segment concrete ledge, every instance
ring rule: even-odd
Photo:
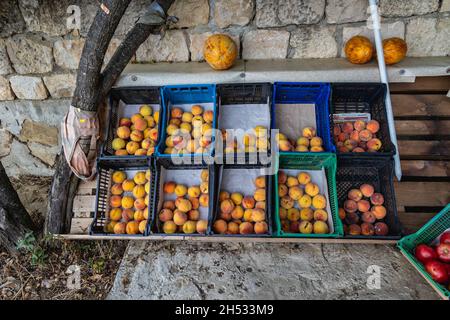
[[[247,61],[239,60],[233,68],[225,71],[214,71],[205,62],[142,64],[131,64],[124,71],[116,84],[116,87],[181,84],[241,82],[263,82],[286,81],[313,82],[379,82],[380,80],[377,63],[374,61],[364,65],[354,65],[342,58],[332,59],[296,59],[274,60],[257,60]],[[425,58],[407,58],[403,61],[393,66],[389,66],[388,70],[390,82],[414,82],[416,77],[433,76],[442,76],[450,74],[450,57],[427,57]]]

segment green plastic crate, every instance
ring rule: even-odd
[[[402,238],[397,244],[402,253],[409,261],[433,286],[436,291],[444,298],[448,300],[450,297],[450,291],[442,285],[434,281],[426,271],[423,264],[416,259],[414,253],[415,247],[420,244],[430,244],[445,231],[450,228],[450,203],[445,208],[419,230],[415,233]]]
[[[293,237],[316,238],[335,238],[343,236],[343,226],[338,214],[338,205],[336,185],[336,155],[332,153],[324,153],[316,154],[312,153],[304,154],[293,154],[286,153],[280,154],[277,165],[277,168],[281,170],[285,169],[304,170],[319,170],[324,168],[327,180],[330,207],[331,209],[331,216],[334,227],[334,232],[329,234],[311,234],[287,233],[282,230],[279,214],[278,180],[278,169],[275,175],[274,199],[275,203],[275,214],[276,230],[275,234],[279,237]]]

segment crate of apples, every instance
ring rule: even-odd
[[[256,189],[252,195],[245,195],[236,192],[232,193],[222,190],[219,195],[219,213],[212,227],[214,233],[218,234],[237,235],[235,234],[246,235],[256,234],[259,235],[268,234],[269,230],[268,220],[266,214],[266,176],[259,176],[254,181]]]
[[[278,174],[279,215],[281,226],[281,230],[286,233],[317,234],[327,234],[330,232],[328,224],[329,214],[326,209],[327,205],[327,200],[324,194],[322,194],[319,186],[312,181],[309,173],[305,172],[301,172],[296,176],[290,176],[281,170]]]
[[[367,122],[362,120],[358,120],[354,122],[347,122],[335,124],[333,130],[334,141],[338,151],[344,153],[353,152],[357,153],[364,152],[378,152],[382,146],[381,140],[377,136],[380,126],[377,120],[371,120]]]
[[[376,193],[374,187],[369,184],[364,184],[357,188],[351,189],[347,195],[347,200],[343,203],[343,207],[339,209],[339,216],[344,224],[344,231],[346,235],[355,236],[387,236],[389,233],[389,227],[384,221],[388,211],[384,205],[384,196],[380,193]]]
[[[435,281],[444,286],[450,290],[450,231],[446,231],[441,235],[438,243],[434,246],[430,246],[426,244],[420,244],[415,247],[414,254],[417,260],[422,263],[426,271],[431,277]]]
[[[312,127],[306,127],[302,129],[302,135],[296,139],[298,140],[290,140],[282,133],[278,133],[276,138],[278,145],[280,151],[285,152],[322,152],[324,151],[322,138],[316,135],[316,129]]]
[[[166,128],[167,138],[166,136],[164,154],[201,154],[210,153],[212,147],[214,112],[211,110],[205,110],[201,105],[193,105],[190,111],[183,111],[183,109],[177,107],[173,107],[170,112],[170,118]]]
[[[183,184],[178,184],[173,181],[164,182],[163,189],[165,195],[175,195],[177,199],[173,200],[164,199],[162,207],[158,214],[158,220],[162,225],[162,232],[166,234],[184,233],[185,234],[206,234],[209,222],[205,219],[201,219],[200,207],[205,208],[209,208],[209,174],[207,169],[201,171],[201,184],[197,185],[187,186]]]
[[[149,213],[148,207],[151,184],[151,172],[148,170],[133,172],[117,171],[113,172],[111,177],[112,183],[110,190],[109,205],[110,209],[107,218],[108,222],[105,227],[105,232],[109,233],[134,235],[139,234],[144,234],[146,229]]]
[[[158,138],[158,132],[159,112],[157,111],[153,113],[152,107],[148,105],[142,105],[139,110],[139,113],[134,114],[131,118],[119,118],[119,125],[115,133],[115,137],[112,141],[112,148],[117,156],[135,155],[136,156],[149,156],[153,155]]]

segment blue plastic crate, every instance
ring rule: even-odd
[[[163,153],[166,147],[165,143],[167,136],[166,130],[170,117],[170,113],[173,105],[192,104],[213,103],[214,117],[213,123],[212,125],[213,129],[217,129],[217,109],[216,88],[216,84],[199,84],[197,85],[178,85],[166,86],[161,88],[162,104],[164,112],[160,130],[161,136],[160,141],[156,149],[156,155],[162,158],[179,157],[179,155],[172,155]],[[206,156],[214,157],[214,149],[215,133],[212,134],[212,147],[210,153],[206,154],[200,154],[196,153],[183,156],[199,157]]]
[[[273,128],[276,129],[278,127],[276,122],[275,111],[277,104],[295,104],[306,103],[315,105],[316,121],[316,127],[317,135],[321,137],[323,141],[324,152],[335,152],[336,150],[334,145],[331,140],[330,130],[329,109],[329,103],[331,88],[330,84],[326,83],[275,82],[273,92],[273,105],[272,110]],[[287,154],[304,153],[298,152],[281,152],[281,154],[285,153]]]

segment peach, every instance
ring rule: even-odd
[[[114,231],[114,229],[115,225],[119,222],[115,221],[111,221],[106,225],[105,225],[104,229],[106,233],[113,233]]]
[[[360,153],[361,152],[365,152],[365,150],[364,149],[360,147],[356,147],[356,148],[351,151],[353,152]]]
[[[232,193],[230,197],[232,201],[233,201],[235,205],[241,205],[243,199],[243,195],[239,193]]]
[[[350,225],[352,224],[356,224],[361,220],[356,212],[348,212],[346,215],[345,222]]]
[[[312,197],[317,196],[315,195],[319,194],[320,190],[317,184],[311,183],[311,182],[307,184],[306,184],[305,188],[305,192]]]
[[[133,141],[129,141],[126,146],[126,152],[127,150],[128,154],[133,155],[137,152],[136,151],[140,149],[140,145],[139,142]]]
[[[220,191],[219,196],[219,201],[221,202],[227,199],[230,199],[230,194],[226,191]]]
[[[171,118],[180,119],[181,119],[183,114],[183,110],[182,109],[177,107],[173,107],[171,110]]]
[[[300,219],[303,221],[310,221],[314,218],[314,214],[312,209],[310,208],[302,208],[300,212]]]
[[[298,230],[300,233],[305,234],[311,234],[313,231],[313,224],[311,222],[307,221],[302,221],[299,225]]]
[[[133,141],[137,141],[132,138],[133,132],[138,131],[141,133],[140,136],[143,136],[143,132],[148,126],[148,122],[144,119],[137,119],[134,123],[134,129],[130,135],[130,137]]]
[[[186,186],[181,184],[177,184],[174,190],[174,194],[175,193],[177,197],[182,197],[186,195],[188,190]]]
[[[201,115],[197,115],[193,117],[192,122],[192,126],[193,124],[194,129],[199,129],[199,131],[204,122],[203,117]]]
[[[197,225],[196,221],[187,221],[183,226],[183,232],[187,234],[191,234],[196,232],[196,225]]]
[[[235,223],[237,222],[230,221],[227,226],[227,230],[228,232],[226,233],[231,234],[238,234],[239,232],[239,224]]]
[[[117,132],[116,132],[118,137],[122,139],[129,139],[130,137],[131,132],[129,127],[125,126],[121,126],[117,128]]]
[[[209,182],[205,181],[201,183],[200,186],[201,193],[206,194],[208,193],[209,189]]]
[[[167,234],[172,234],[176,232],[177,230],[177,225],[172,221],[165,221],[163,225],[163,232]]]
[[[147,105],[142,105],[139,110],[139,112],[142,116],[146,117],[144,116],[149,116],[151,115],[153,111],[151,106]]]
[[[209,195],[207,194],[202,194],[199,198],[199,202],[201,207],[207,207],[205,208],[209,207]]]
[[[193,209],[197,210],[200,206],[199,198],[195,198],[189,197],[189,201],[190,201],[192,205],[192,209]]]
[[[296,145],[295,151],[298,152],[307,152],[309,151],[308,147],[301,145],[297,146]],[[316,148],[318,147],[314,147],[312,148]]]
[[[145,188],[145,186],[141,185],[136,185],[133,189],[132,193],[135,198],[141,198],[145,197],[146,193]]]
[[[265,212],[263,209],[253,209],[252,213],[252,217],[251,218],[253,222],[258,222],[265,221],[266,217]]]
[[[370,205],[369,201],[365,200],[361,200],[357,202],[358,207],[358,211],[360,211],[362,213],[366,212],[370,210]]]
[[[150,181],[149,181],[144,185],[144,189],[146,194],[150,194]]]
[[[361,235],[361,233],[362,231],[360,226],[356,224],[353,224],[349,226],[348,233],[349,235],[356,236]]]
[[[138,211],[135,211],[133,216],[134,220],[139,222],[143,220],[145,220],[144,211],[140,210],[136,210]]]
[[[375,120],[370,120],[367,124],[366,126],[367,130],[374,134],[378,132],[380,127],[379,122]]]
[[[251,222],[252,220],[253,209],[246,209],[244,212],[243,219],[244,221]]]
[[[300,219],[300,211],[296,208],[289,208],[287,212],[287,219],[290,221],[298,221],[296,220]]]
[[[125,222],[120,222],[115,225],[113,230],[115,234],[125,234],[126,232],[127,223]]]
[[[340,146],[342,147],[338,147],[338,151],[344,153],[349,152],[349,150],[344,146]]]
[[[228,222],[229,221],[233,220],[232,219],[231,213],[226,213],[222,212],[219,214],[219,218]]]
[[[357,202],[349,199],[344,202],[344,210],[349,213],[353,213],[357,211],[358,207]]]
[[[178,226],[182,226],[188,219],[188,217],[186,213],[179,210],[175,210],[174,212],[173,219],[174,223]]]
[[[312,198],[312,206],[316,209],[322,209],[326,208],[326,204],[327,204],[325,196],[318,194]]]
[[[254,194],[254,198],[257,202],[261,201],[265,201],[266,199],[266,190],[264,189],[257,189]]]
[[[290,188],[296,186],[300,185],[299,184],[299,182],[297,178],[296,177],[288,176],[286,183],[286,185]]]
[[[167,181],[169,182],[165,182],[163,187],[164,193],[166,193],[171,194],[175,192],[176,184],[176,183],[172,181]]]
[[[135,142],[141,142],[144,138],[143,132],[137,130],[133,130],[130,135],[130,139]]]
[[[240,206],[236,206],[231,213],[231,217],[236,220],[242,218],[244,214],[244,211],[242,207]]]
[[[385,207],[381,205],[376,205],[372,207],[371,212],[373,213],[377,220],[380,220],[385,218],[387,213],[387,211]]]
[[[176,202],[175,202],[177,209],[183,212],[189,212],[191,209],[192,211],[192,206],[191,202],[187,199],[182,198],[178,198]]]
[[[368,184],[364,184],[360,186],[361,194],[362,192],[363,196],[368,197],[368,198],[372,196],[374,192],[374,187],[372,185]]]
[[[202,114],[203,112],[203,107],[199,105],[194,105],[191,107],[191,111],[194,116],[197,116]]]
[[[141,143],[142,150],[143,149],[147,150],[151,147],[154,146],[154,141],[148,138],[146,139],[144,139]]]
[[[281,223],[281,227],[284,232],[289,232],[290,225],[289,221],[285,220],[282,220]]]
[[[356,202],[361,200],[363,196],[362,192],[358,189],[351,189],[348,193],[348,199],[356,201]]]
[[[214,232],[220,234],[224,234],[227,232],[228,228],[228,224],[226,221],[219,219],[214,222],[213,227]]]
[[[193,114],[190,112],[184,112],[181,119],[182,121],[183,122],[190,123],[192,122]]]
[[[374,227],[371,223],[367,223],[366,222],[362,223],[360,227],[361,227],[361,234],[365,236],[370,236],[374,235],[375,231]]]
[[[114,195],[121,195],[123,192],[122,184],[118,183],[114,184],[111,188],[111,194]]]
[[[156,124],[156,123],[153,117],[149,115],[150,116],[145,116],[144,119],[147,123],[147,128],[154,128]]]
[[[164,209],[168,209],[173,211],[176,208],[175,203],[174,201],[168,200],[169,201],[164,201],[163,206]]]
[[[173,135],[177,133],[179,129],[179,126],[175,124],[171,123],[173,124],[169,124],[166,129],[166,133],[169,135]]]
[[[253,209],[255,205],[255,199],[253,197],[249,196],[245,196],[242,201],[242,205],[244,209]]]
[[[292,144],[287,140],[280,140],[282,141],[278,141],[278,147],[280,151],[286,152],[291,151],[292,147]]]
[[[266,202],[264,201],[258,201],[257,203],[256,201],[255,208],[256,209],[261,209],[266,210]]]
[[[301,137],[297,139],[296,144],[298,146],[300,146],[309,147],[310,143],[310,140],[309,139],[304,137]]]
[[[354,129],[354,127],[352,123],[350,122],[346,122],[342,124],[342,132],[345,133],[350,134]]]
[[[323,144],[322,138],[318,137],[313,137],[310,142],[311,147],[321,147]]]
[[[124,149],[119,149],[121,150],[116,150],[114,154],[117,156],[124,156],[128,155],[128,152]]]
[[[360,132],[361,131],[365,129],[366,128],[366,124],[365,122],[361,120],[356,120],[358,121],[355,121],[353,125],[356,131]]]
[[[342,143],[346,141],[348,138],[349,140],[349,134],[347,133],[342,132],[342,134],[341,132],[337,138],[338,142],[342,142]]]
[[[355,141],[358,142],[360,141],[359,132],[355,130],[355,131],[352,132],[349,137],[350,139]]]
[[[259,221],[261,222],[256,222],[254,226],[254,232],[257,234],[264,234],[268,232],[268,226],[266,222],[264,221]]]
[[[359,134],[360,140],[364,142],[366,142],[372,139],[372,135],[371,131],[370,131],[366,129],[362,130]]]
[[[239,225],[239,230],[240,234],[250,234],[254,233],[254,228],[252,223],[248,222],[243,222],[243,223]]]
[[[137,150],[136,151],[134,155],[138,156],[142,156],[147,155],[147,150],[142,148]]]
[[[203,118],[205,122],[209,123],[213,123],[214,118],[214,114],[212,110],[208,110],[203,113]]]
[[[310,151],[313,152],[324,152],[324,151],[323,147],[319,146],[315,146],[311,147]]]
[[[302,131],[302,136],[306,138],[311,139],[316,136],[316,132],[315,128],[311,127],[304,127]]]
[[[384,201],[384,196],[380,193],[374,193],[370,198],[371,203],[374,205],[383,205]]]
[[[144,234],[146,229],[147,224],[147,220],[143,220],[139,222],[139,227],[138,225],[139,231],[142,234]]]
[[[311,177],[308,173],[304,172],[302,172],[298,174],[297,178],[298,182],[302,185],[306,185],[311,182]]]
[[[287,180],[287,176],[285,172],[281,171],[279,171],[278,174],[278,183],[281,184],[286,184]]]
[[[369,151],[377,151],[381,149],[382,144],[380,140],[376,138],[373,138],[367,142],[367,147]]]
[[[325,210],[321,209],[317,209],[319,210],[314,211],[314,220],[319,221],[325,221],[325,223],[328,219],[328,214]]]
[[[132,124],[131,119],[127,118],[121,118],[119,122],[119,126],[125,126],[130,127]]]
[[[146,208],[145,199],[143,198],[139,198],[135,200],[133,205],[135,209],[140,210],[144,210]]]
[[[286,134],[285,136],[283,133],[279,132],[277,133],[276,134],[275,139],[277,142],[287,140]]]
[[[281,207],[286,208],[284,209],[289,209],[294,207],[294,200],[288,196],[285,196],[280,199],[280,203]]]
[[[283,184],[279,184],[278,189],[278,196],[281,198],[288,194],[289,189],[288,188],[287,186]]]
[[[122,219],[126,222],[130,221],[134,219],[134,212],[133,210],[129,208],[130,209],[124,209],[122,212]]]
[[[200,176],[201,180],[205,182],[209,181],[209,173],[208,169],[203,169],[201,172]]]
[[[121,205],[122,197],[117,195],[114,195],[110,197],[110,206],[113,208],[119,208]]]
[[[207,233],[206,232],[208,227],[208,223],[207,220],[198,220],[196,224],[196,231],[201,234]]]
[[[368,211],[369,212],[364,212],[361,217],[361,219],[363,222],[370,223],[375,223],[376,219],[375,215],[372,212]]]
[[[346,213],[344,209],[343,208],[339,208],[338,212],[339,216],[340,219],[343,220],[346,218]]]
[[[325,234],[329,233],[329,228],[327,223],[323,221],[315,221],[313,225],[313,232],[316,234]]]
[[[122,216],[122,210],[119,208],[113,208],[113,209],[109,211],[109,219],[113,221],[117,221],[121,220]]]
[[[192,186],[188,188],[187,192],[189,196],[190,197],[194,198],[198,198],[199,197],[201,193],[200,188],[199,186]]]
[[[159,111],[155,111],[153,115],[154,120],[157,124],[159,123],[159,119],[160,113]]]
[[[174,215],[172,210],[168,209],[162,209],[159,214],[158,217],[161,222],[165,222],[173,219],[173,215]]]
[[[303,191],[299,186],[295,186],[290,188],[289,189],[289,195],[292,199],[297,201],[298,200],[303,196]]]
[[[266,186],[266,177],[264,176],[260,176],[255,179],[255,186],[258,188],[265,188]]]
[[[192,131],[192,127],[190,123],[184,122],[183,121],[180,125],[180,132],[183,133],[184,136],[186,133],[190,133]]]
[[[307,208],[311,206],[312,202],[312,200],[310,196],[308,195],[304,195],[299,199],[298,203],[301,208]]]
[[[145,185],[145,184],[147,181],[146,177],[146,173],[142,171],[136,173],[133,179],[136,184],[139,185]]]
[[[389,229],[387,225],[385,223],[381,222],[377,222],[374,226],[374,230],[376,235],[381,236],[385,236],[389,234]]]
[[[357,141],[349,139],[348,139],[344,141],[344,146],[348,151],[352,151],[353,149],[357,147]]]
[[[134,181],[132,180],[128,180],[128,179],[124,181],[123,180],[122,187],[125,192],[132,192],[134,188],[136,185]]]
[[[234,210],[235,206],[235,203],[230,199],[226,199],[220,203],[220,206],[221,212],[226,213],[230,213]]]
[[[123,139],[119,138],[115,138],[112,142],[112,146],[113,150],[119,150],[125,148],[126,144],[126,143]]]
[[[299,233],[299,229],[301,222],[302,221],[291,221],[290,223],[289,221],[288,232],[295,233]]]
[[[288,210],[282,207],[279,207],[279,216],[281,220],[283,220],[287,219],[287,216]]]

